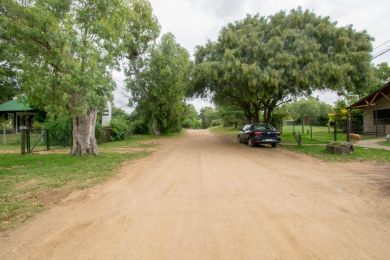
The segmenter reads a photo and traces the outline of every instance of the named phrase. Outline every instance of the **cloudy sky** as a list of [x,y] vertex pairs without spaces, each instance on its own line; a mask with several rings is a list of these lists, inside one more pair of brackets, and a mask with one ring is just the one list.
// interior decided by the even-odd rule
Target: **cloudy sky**
[[[352,24],[356,30],[366,30],[375,40],[373,43],[374,49],[373,54],[374,56],[390,48],[390,16],[388,12],[390,9],[390,0],[316,0],[240,0],[151,0],[154,13],[161,25],[162,33],[171,32],[175,35],[177,42],[187,49],[193,55],[195,47],[206,43],[208,39],[213,40],[217,39],[219,30],[228,23],[244,18],[246,14],[259,14],[265,16],[271,15],[281,10],[288,10],[301,6],[302,8],[312,10],[318,15],[329,16],[341,26]],[[126,91],[124,91],[122,82],[123,76],[119,73],[115,73],[114,77],[118,84],[118,88],[115,93],[115,106],[125,106],[127,102]],[[324,102],[332,103],[337,99],[337,95],[329,92],[317,93]],[[198,110],[202,107],[210,104],[205,100],[195,100],[192,101]],[[388,53],[374,60],[375,63],[390,61],[390,51]],[[389,41],[382,45],[385,41]]]

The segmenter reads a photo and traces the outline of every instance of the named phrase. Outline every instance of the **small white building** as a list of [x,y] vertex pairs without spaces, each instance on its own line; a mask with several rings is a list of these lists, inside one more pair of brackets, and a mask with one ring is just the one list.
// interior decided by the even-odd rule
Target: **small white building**
[[111,102],[107,102],[107,106],[103,112],[102,119],[102,126],[104,127],[108,127],[110,124],[112,116],[112,106]]

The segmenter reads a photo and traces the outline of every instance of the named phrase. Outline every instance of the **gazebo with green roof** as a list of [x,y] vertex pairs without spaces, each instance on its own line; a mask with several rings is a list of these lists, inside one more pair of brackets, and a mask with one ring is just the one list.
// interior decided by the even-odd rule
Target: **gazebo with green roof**
[[1,104],[0,105],[0,117],[7,119],[12,118],[13,132],[17,134],[20,130],[20,126],[26,126],[26,127],[31,129],[33,126],[35,115],[37,111],[29,106],[28,104],[20,102],[16,100],[11,100]]

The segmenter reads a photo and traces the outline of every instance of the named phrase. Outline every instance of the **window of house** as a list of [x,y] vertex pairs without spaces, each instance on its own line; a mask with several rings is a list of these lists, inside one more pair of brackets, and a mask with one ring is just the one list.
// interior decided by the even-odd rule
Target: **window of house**
[[374,117],[374,124],[390,124],[390,109],[384,109],[382,110],[375,110],[373,111]]

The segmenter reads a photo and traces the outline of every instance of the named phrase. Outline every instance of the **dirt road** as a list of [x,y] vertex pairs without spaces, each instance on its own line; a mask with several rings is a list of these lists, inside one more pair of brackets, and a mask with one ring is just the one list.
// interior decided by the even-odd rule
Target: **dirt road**
[[166,140],[152,156],[122,167],[120,174],[109,182],[87,191],[74,193],[60,204],[38,215],[17,229],[0,234],[0,259],[223,259],[390,259],[390,166],[365,163],[332,164],[289,152],[283,149],[259,148],[251,149],[244,145],[236,144],[233,138],[211,134],[206,131],[188,131],[184,136]]

